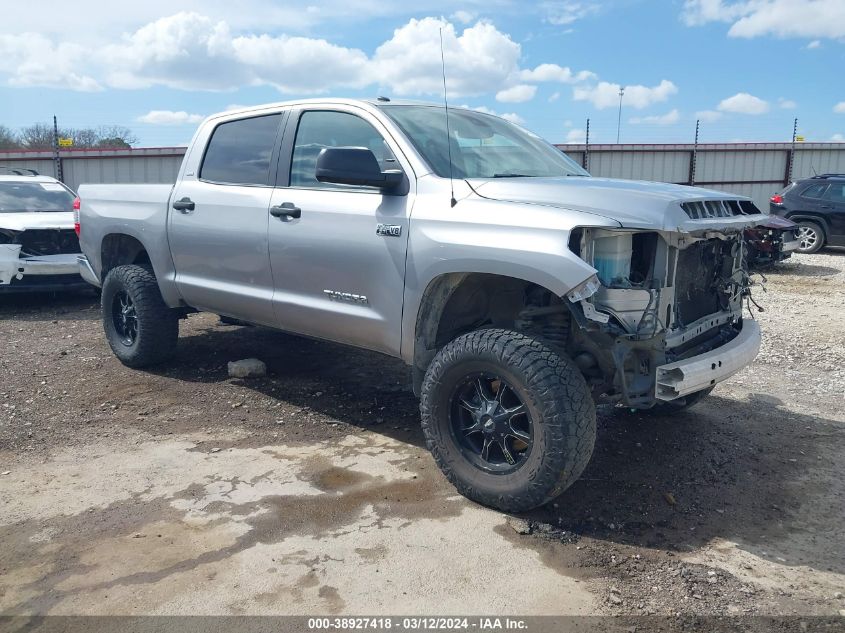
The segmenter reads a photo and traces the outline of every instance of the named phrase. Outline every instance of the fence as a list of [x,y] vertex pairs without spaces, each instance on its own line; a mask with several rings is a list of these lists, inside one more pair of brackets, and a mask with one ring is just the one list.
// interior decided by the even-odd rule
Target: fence
[[[722,144],[642,144],[601,145],[571,144],[557,146],[596,176],[690,184],[732,192],[753,198],[758,206],[765,208],[771,195],[793,180],[810,176],[816,173],[845,173],[845,143],[726,143]],[[185,147],[101,150],[62,150],[59,159],[64,182],[74,189],[83,183],[169,183],[175,181]],[[43,174],[56,175],[58,166],[51,151],[16,151],[0,152],[0,166],[34,169]]]

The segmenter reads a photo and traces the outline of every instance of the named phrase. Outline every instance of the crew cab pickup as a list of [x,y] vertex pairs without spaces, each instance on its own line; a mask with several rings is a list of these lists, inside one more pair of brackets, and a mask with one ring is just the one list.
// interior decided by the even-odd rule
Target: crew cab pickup
[[672,412],[692,405],[755,358],[762,338],[757,322],[743,318],[742,307],[751,290],[742,232],[766,219],[750,200],[720,192],[674,185],[594,178],[560,151],[519,126],[477,111],[377,100],[309,100],[254,107],[211,116],[199,126],[173,185],[83,185],[80,189],[81,274],[102,289],[102,316],[109,345],[123,364],[139,368],[167,361],[177,352],[178,320],[194,311],[207,311],[242,321],[373,350],[403,359],[410,367],[427,444],[440,468],[462,493],[482,503],[514,512],[545,504],[579,477],[591,456],[596,437],[596,403]]

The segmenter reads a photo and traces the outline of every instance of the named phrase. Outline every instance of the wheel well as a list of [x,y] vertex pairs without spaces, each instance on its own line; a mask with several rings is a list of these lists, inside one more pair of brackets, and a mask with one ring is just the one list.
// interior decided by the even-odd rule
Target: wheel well
[[823,217],[805,213],[798,213],[794,213],[787,216],[787,219],[797,223],[801,221],[807,221],[812,222],[820,226],[824,234],[825,240],[829,232],[829,228],[827,224],[827,220]]
[[416,391],[428,366],[439,349],[460,335],[480,328],[497,327],[521,331],[547,339],[551,343],[563,347],[568,334],[570,312],[561,299],[551,291],[539,285],[522,279],[486,273],[450,273],[438,277],[430,283],[424,294],[417,320],[413,366]]
[[128,264],[151,264],[150,259],[146,249],[140,241],[131,236],[123,234],[109,234],[103,240],[101,248],[101,278],[105,279],[109,271],[118,266]]

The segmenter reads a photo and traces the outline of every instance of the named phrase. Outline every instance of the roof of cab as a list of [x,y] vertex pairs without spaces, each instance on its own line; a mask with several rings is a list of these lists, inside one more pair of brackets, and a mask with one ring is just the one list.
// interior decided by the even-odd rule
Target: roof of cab
[[390,99],[386,101],[378,98],[364,99],[338,98],[312,98],[252,105],[236,108],[213,114],[208,118],[214,118],[249,113],[254,111],[270,109],[279,107],[307,105],[363,105],[379,107],[390,105],[443,107],[442,104],[422,101]]

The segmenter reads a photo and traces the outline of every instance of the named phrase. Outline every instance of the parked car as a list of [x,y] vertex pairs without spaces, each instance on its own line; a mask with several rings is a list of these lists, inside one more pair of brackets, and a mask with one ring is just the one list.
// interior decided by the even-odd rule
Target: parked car
[[77,260],[80,251],[78,237],[74,229],[74,208],[76,196],[67,186],[53,178],[41,175],[32,170],[0,168],[0,293],[28,291],[50,291],[89,287],[80,276]]
[[435,461],[459,491],[478,502],[511,511],[527,510],[558,495],[577,479],[589,461],[596,436],[595,402],[673,413],[693,405],[755,358],[762,340],[758,322],[743,318],[742,305],[751,288],[742,245],[743,231],[767,219],[750,200],[721,192],[675,185],[594,178],[558,150],[522,128],[493,116],[463,109],[448,109],[433,105],[322,99],[248,108],[212,116],[198,127],[174,185],[81,185],[82,276],[102,289],[102,315],[106,337],[115,355],[128,367],[145,367],[171,359],[177,346],[179,319],[194,311],[207,311],[254,324],[365,348],[403,359],[411,367],[412,387],[421,400],[422,429]]
[[779,216],[792,220],[798,224],[799,247],[797,251],[801,253],[815,253],[825,246],[845,246],[845,174],[823,174],[792,183],[782,191],[772,196],[770,200],[770,211],[772,215]]
[[791,257],[792,253],[799,249],[800,243],[798,236],[799,226],[790,220],[776,215],[770,215],[765,221],[753,227],[746,229],[744,233],[747,250],[749,266],[754,269],[766,268]]

